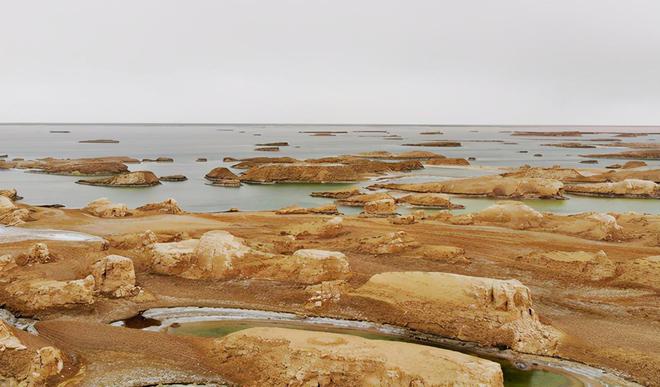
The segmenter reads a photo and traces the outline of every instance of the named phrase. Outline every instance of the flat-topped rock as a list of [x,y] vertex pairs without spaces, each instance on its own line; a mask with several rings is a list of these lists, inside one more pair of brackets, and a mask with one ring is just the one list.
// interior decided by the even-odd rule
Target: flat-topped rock
[[183,214],[184,212],[179,206],[177,201],[173,198],[169,198],[161,202],[147,204],[136,208],[136,210],[144,212],[154,212],[168,214],[175,214],[173,215]]
[[331,280],[340,280],[347,279],[350,274],[349,264],[345,255],[340,252],[312,249],[302,249],[296,251],[290,256],[275,260],[269,264],[264,270],[261,270],[255,274],[254,278],[262,278],[275,280],[288,281],[304,284],[314,284]]
[[366,194],[362,194],[358,192],[358,194],[349,196],[348,197],[337,200],[337,203],[341,205],[348,206],[363,207],[367,203],[373,201],[387,199],[395,199],[387,193],[382,192]]
[[305,163],[287,164],[284,163],[280,164],[271,164],[259,165],[251,168],[239,178],[244,182],[261,183],[275,183],[298,182],[321,183],[344,182],[353,182],[359,180],[361,177],[354,169],[347,165],[335,164],[309,164]]
[[566,276],[574,276],[596,281],[611,277],[615,275],[616,267],[614,263],[608,258],[606,253],[602,250],[597,252],[575,251],[556,251],[534,252],[517,258],[522,262],[539,266]]
[[529,165],[525,165],[515,170],[501,174],[503,177],[526,178],[539,178],[559,180],[563,182],[570,181],[575,181],[585,178],[580,172],[575,169],[571,168],[552,167],[548,168],[536,167],[530,167]]
[[10,296],[6,303],[13,309],[27,312],[62,307],[68,307],[81,304],[88,305],[94,303],[94,287],[95,281],[93,276],[90,275],[82,279],[63,281],[44,279],[17,280],[8,285],[5,290]]
[[409,343],[391,341],[371,340],[350,335],[279,328],[250,328],[226,336],[215,343],[217,353],[222,353],[228,378],[244,385],[320,385],[363,386],[371,385],[394,386],[466,386],[471,385],[499,387],[503,385],[503,376],[499,364],[491,361],[452,351]]
[[416,207],[442,208],[443,209],[457,209],[464,208],[464,206],[452,203],[449,197],[443,194],[431,193],[419,193],[415,194],[410,194],[396,199],[397,203],[401,204],[405,204]]
[[481,177],[441,181],[425,183],[393,184],[376,184],[369,187],[371,189],[386,189],[424,193],[444,193],[471,196],[479,196],[501,198],[542,198],[553,199],[562,198],[563,183],[555,179],[493,176],[483,176]]
[[430,147],[460,147],[463,145],[459,142],[455,141],[427,141],[429,142],[416,143],[412,143],[400,144],[403,146]]
[[622,159],[654,160],[660,160],[660,146],[656,149],[647,149],[639,150],[627,151],[616,153],[606,153],[588,154],[580,155],[580,157],[595,158]]
[[379,301],[390,306],[392,321],[398,324],[404,322],[413,329],[418,329],[464,340],[473,341],[488,345],[504,345],[521,352],[551,355],[555,353],[558,342],[558,334],[551,328],[541,324],[533,308],[529,289],[517,280],[501,280],[436,272],[391,272],[374,275],[352,294]]
[[435,158],[424,161],[424,165],[439,166],[466,166],[471,165],[469,161],[463,158]]
[[91,215],[103,218],[107,218],[124,217],[130,215],[127,205],[122,203],[112,203],[109,199],[105,198],[99,198],[87,204],[82,210],[91,214]]
[[357,154],[356,157],[375,159],[398,160],[419,160],[442,159],[446,158],[445,156],[433,152],[423,151],[414,151],[395,153],[390,152],[386,151],[374,151],[370,152],[365,152]]
[[629,161],[625,163],[624,163],[622,167],[620,168],[625,169],[630,169],[643,167],[647,166],[647,163],[643,161]]
[[188,180],[188,178],[184,175],[177,174],[179,175],[174,175],[162,176],[158,179],[161,181],[170,182],[182,182]]
[[609,182],[617,182],[629,179],[642,180],[648,180],[656,183],[660,183],[660,169],[644,170],[632,170],[628,169],[626,170],[622,169],[620,170],[612,170],[604,173],[587,176],[584,176],[572,178],[566,178],[566,182],[592,183]]
[[353,188],[355,189],[336,191],[322,191],[313,192],[309,195],[313,197],[318,197],[338,199],[343,199],[362,194],[358,188]]
[[363,214],[370,215],[390,215],[396,213],[397,208],[396,201],[393,199],[384,198],[365,202],[363,208]]
[[312,214],[335,215],[339,215],[336,205],[332,204],[311,208],[305,208],[297,206],[291,206],[280,209],[274,212],[277,214],[280,215],[289,215]]
[[621,274],[616,280],[620,283],[641,285],[650,287],[657,290],[660,290],[660,256],[651,256],[633,260],[625,263],[621,266],[619,270]]
[[161,184],[157,176],[153,172],[147,171],[137,171],[118,175],[108,178],[88,180],[79,180],[75,183],[87,185],[113,187],[127,187],[131,188],[150,187]]
[[142,162],[168,162],[166,163],[174,162],[174,159],[170,157],[158,157],[154,159],[146,158],[143,159]]
[[660,198],[660,185],[652,181],[635,179],[628,179],[616,182],[577,184],[568,184],[563,188],[567,192],[576,195],[590,196],[607,197],[642,198],[651,198],[655,199]]

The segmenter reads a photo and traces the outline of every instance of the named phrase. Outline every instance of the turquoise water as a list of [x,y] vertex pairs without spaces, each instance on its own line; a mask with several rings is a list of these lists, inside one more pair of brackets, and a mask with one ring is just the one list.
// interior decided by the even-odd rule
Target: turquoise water
[[[104,196],[132,207],[173,197],[188,211],[224,211],[233,207],[245,210],[271,210],[293,204],[312,206],[330,203],[328,199],[309,197],[311,191],[342,189],[351,185],[286,184],[282,185],[244,185],[240,188],[210,187],[202,177],[214,167],[232,165],[221,161],[223,157],[288,156],[299,158],[319,157],[379,150],[397,152],[415,150],[429,150],[451,157],[477,157],[472,165],[489,167],[522,165],[549,166],[557,164],[568,167],[585,167],[578,155],[584,153],[607,153],[628,150],[623,148],[569,149],[540,146],[558,140],[550,138],[515,137],[501,131],[513,128],[498,127],[386,126],[382,127],[360,126],[230,125],[71,125],[67,126],[37,125],[24,126],[0,125],[3,141],[0,145],[0,154],[29,159],[44,157],[72,158],[106,156],[127,156],[139,158],[174,157],[175,163],[155,163],[129,164],[130,170],[150,170],[159,175],[185,174],[190,180],[183,182],[173,182],[150,188],[132,189],[85,186],[74,184],[76,177],[33,174],[20,170],[0,171],[0,188],[16,188],[29,204],[62,204],[68,207],[82,207],[90,201]],[[540,210],[567,213],[583,211],[630,211],[658,213],[657,201],[636,199],[607,199],[574,197],[566,201],[528,201],[530,205]],[[450,178],[476,176],[495,171],[433,167],[412,173],[416,179],[426,181]],[[433,140],[460,140],[464,146],[457,148],[435,148],[407,147],[400,144]],[[492,204],[493,200],[478,198],[455,198],[456,202],[466,206],[466,211],[474,211]],[[276,153],[254,151],[256,143],[287,141],[292,145]],[[343,130],[349,132],[331,137],[312,136],[298,132],[304,130]],[[79,144],[79,140],[99,138],[118,139],[120,144]],[[399,134],[403,139],[394,141],[383,138],[384,133],[364,133],[359,130],[387,130],[389,134]],[[561,138],[560,141],[576,141],[593,138],[613,138],[608,134],[586,135],[581,138]],[[623,140],[632,142],[660,141],[659,135]],[[444,135],[420,135],[419,131],[443,131]],[[600,159],[600,167],[622,161]],[[358,208],[341,208],[346,213],[356,213]],[[50,133],[50,130],[70,130],[72,133]],[[201,164],[194,160],[205,156],[209,161]],[[516,142],[512,145],[501,142],[477,142],[482,140]],[[648,165],[659,168],[660,161],[651,161]],[[543,157],[534,157],[533,153],[542,153]],[[363,182],[360,187],[374,182]],[[530,153],[518,153],[525,149]]]

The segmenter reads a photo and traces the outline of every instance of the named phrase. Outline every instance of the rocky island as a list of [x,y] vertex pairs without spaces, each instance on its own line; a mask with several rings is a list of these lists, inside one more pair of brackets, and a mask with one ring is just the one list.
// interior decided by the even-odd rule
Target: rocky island
[[114,187],[143,188],[161,184],[159,179],[153,172],[147,171],[135,171],[114,176],[107,178],[88,180],[79,180],[75,182],[79,184],[97,186]]

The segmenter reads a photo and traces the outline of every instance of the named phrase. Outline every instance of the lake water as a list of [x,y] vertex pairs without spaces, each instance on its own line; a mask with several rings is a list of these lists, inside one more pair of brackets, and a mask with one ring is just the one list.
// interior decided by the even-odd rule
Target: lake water
[[[312,158],[379,150],[398,152],[416,150],[433,151],[451,157],[477,157],[472,163],[476,168],[465,169],[430,167],[413,173],[402,181],[428,181],[451,178],[475,176],[498,172],[492,167],[528,165],[538,166],[591,167],[580,162],[579,154],[620,152],[629,148],[571,149],[541,146],[551,142],[614,138],[609,134],[584,135],[578,138],[552,138],[512,136],[502,131],[535,129],[501,127],[386,126],[252,125],[0,125],[3,140],[0,144],[0,154],[28,159],[47,157],[70,158],[107,156],[128,156],[138,158],[174,157],[175,163],[155,163],[129,164],[130,170],[150,170],[160,176],[178,174],[186,175],[189,181],[165,183],[157,187],[134,189],[85,186],[75,184],[76,177],[35,174],[19,170],[0,171],[0,188],[16,188],[28,204],[62,204],[76,209],[99,197],[107,197],[113,201],[125,203],[132,207],[173,197],[185,210],[202,212],[223,211],[235,207],[244,210],[272,210],[293,204],[313,206],[329,203],[328,199],[310,197],[309,192],[349,188],[355,185],[335,184],[304,184],[244,185],[240,188],[233,188],[209,186],[203,176],[214,167],[232,165],[221,161],[224,157],[289,156],[297,158]],[[655,200],[570,197],[570,201],[531,200],[526,203],[540,210],[567,213],[586,211],[599,211],[660,213],[660,209]],[[462,142],[463,147],[451,148],[409,147],[400,144],[433,140],[456,140]],[[494,200],[479,198],[454,198],[455,202],[466,206],[464,211],[475,211],[492,204]],[[260,152],[254,150],[255,144],[287,140],[291,146],[280,148],[280,152]],[[347,131],[335,136],[315,136],[299,132],[316,130]],[[120,140],[118,144],[82,144],[77,141],[100,138]],[[633,142],[660,141],[660,134],[622,140]],[[623,161],[600,159],[599,167]],[[420,135],[425,131],[443,131],[443,135]],[[340,208],[345,213],[357,213],[359,208]],[[384,139],[384,135],[401,135],[401,140]],[[649,167],[660,167],[660,161],[648,161]],[[584,130],[616,130],[612,128],[590,127]],[[50,133],[51,130],[69,130],[71,133]],[[644,128],[645,131],[660,132],[660,128]],[[208,162],[195,162],[200,157],[208,158]],[[354,186],[365,186],[374,182],[362,182]],[[544,157],[534,157],[534,153],[541,153]],[[376,130],[388,133],[365,132]],[[570,130],[575,128],[557,128],[561,130]]]

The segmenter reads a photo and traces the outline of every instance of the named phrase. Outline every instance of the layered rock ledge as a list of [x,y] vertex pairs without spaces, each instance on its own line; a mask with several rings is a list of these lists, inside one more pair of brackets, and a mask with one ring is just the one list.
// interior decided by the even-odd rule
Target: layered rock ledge
[[404,321],[406,326],[447,336],[488,345],[503,345],[521,352],[550,355],[555,354],[560,334],[553,329],[540,323],[533,308],[529,289],[516,280],[501,280],[436,272],[388,272],[374,275],[352,294],[388,304],[391,309],[392,320],[398,324]]
[[115,176],[108,178],[88,180],[79,180],[75,183],[86,185],[113,187],[124,187],[133,188],[150,187],[161,184],[160,180],[153,172],[147,171],[136,171]]

